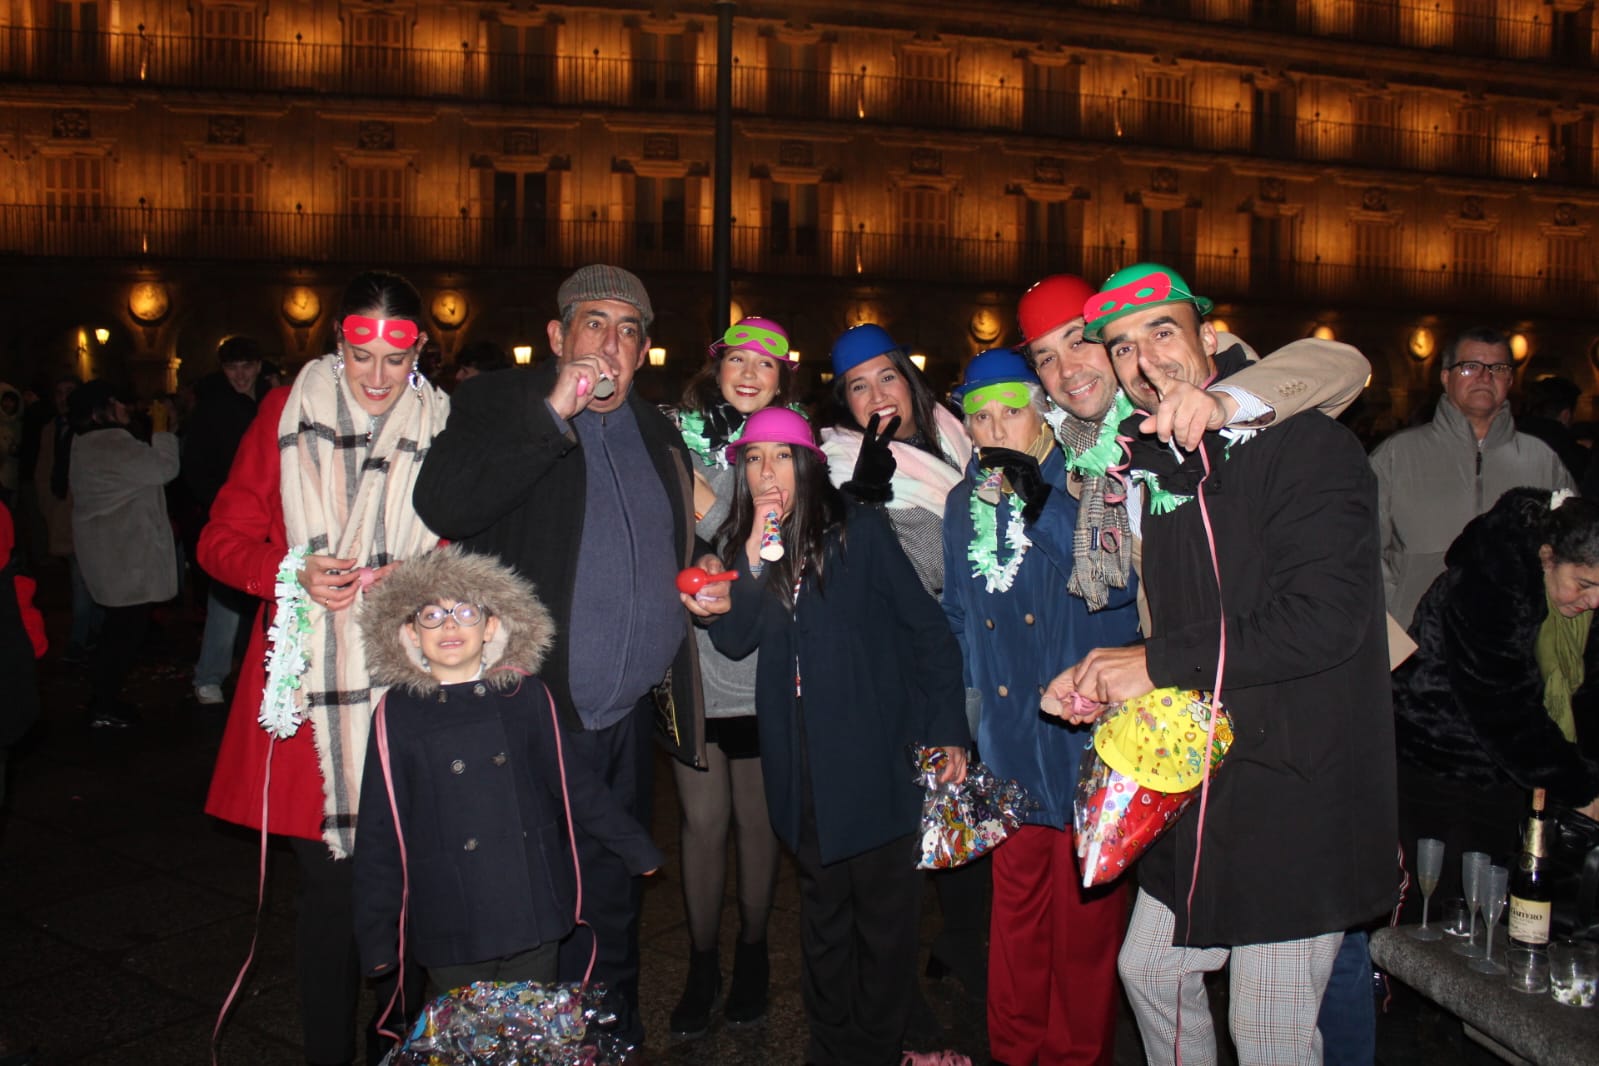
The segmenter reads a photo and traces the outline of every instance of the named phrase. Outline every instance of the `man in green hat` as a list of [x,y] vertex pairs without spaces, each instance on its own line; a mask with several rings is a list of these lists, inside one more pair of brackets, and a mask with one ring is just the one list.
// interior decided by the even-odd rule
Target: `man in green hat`
[[[1134,553],[1127,507],[1114,501],[1119,492],[1107,476],[1107,468],[1122,457],[1115,433],[1135,405],[1119,387],[1104,347],[1084,337],[1084,305],[1097,295],[1094,287],[1079,277],[1061,274],[1044,278],[1024,293],[1017,307],[1024,352],[1035,369],[1053,408],[1048,416],[1067,457],[1070,490],[1083,501],[1072,546],[1074,561],[1068,589],[1096,610],[1104,606],[1110,589],[1126,587]],[[1347,344],[1308,338],[1290,343],[1259,362],[1247,345],[1244,349],[1251,362],[1230,379],[1209,389],[1183,384],[1170,386],[1153,407],[1147,430],[1190,451],[1208,430],[1263,428],[1312,409],[1336,418],[1359,395],[1371,369],[1362,354]],[[1222,333],[1228,347],[1238,340]]]
[[[1297,417],[1267,432],[1212,430],[1186,455],[1150,435],[1133,434],[1128,479],[1141,487],[1138,520],[1152,631],[1141,646],[1097,649],[1050,683],[1045,694],[1070,709],[1085,697],[1096,709],[1067,713],[1074,720],[1092,720],[1107,706],[1162,687],[1218,689],[1237,738],[1203,805],[1191,806],[1138,862],[1139,894],[1118,966],[1152,1063],[1176,1058],[1178,1002],[1183,1005],[1181,1058],[1209,1062],[1215,1054],[1203,974],[1230,965],[1232,1030],[1240,1064],[1323,1060],[1316,1015],[1345,932],[1390,909],[1395,895],[1395,771],[1381,574],[1377,548],[1376,485],[1358,440],[1331,419]],[[1246,363],[1240,344],[1221,348],[1215,328],[1203,318],[1211,305],[1170,268],[1146,263],[1115,274],[1084,307],[1086,337],[1102,340],[1121,387],[1139,404],[1158,403],[1171,392],[1227,380]]]

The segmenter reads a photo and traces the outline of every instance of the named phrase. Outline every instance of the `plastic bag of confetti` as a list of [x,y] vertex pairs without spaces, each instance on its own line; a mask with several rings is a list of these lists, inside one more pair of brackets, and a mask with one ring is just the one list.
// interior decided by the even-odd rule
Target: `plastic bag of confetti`
[[[1209,693],[1170,688],[1157,690],[1107,710],[1096,725],[1092,749],[1081,759],[1074,808],[1075,839],[1086,888],[1107,883],[1124,873],[1178,817],[1198,795],[1207,771],[1205,752],[1211,716]],[[1207,770],[1214,773],[1231,744],[1233,735],[1229,717],[1223,709],[1217,715]]]
[[623,1063],[631,1048],[612,1034],[597,1032],[610,1018],[602,1009],[603,986],[591,986],[586,990],[576,984],[559,984],[479,982],[444,994],[428,1004],[406,1041],[386,1058],[384,1066],[605,1066]]
[[1025,815],[1038,809],[1038,805],[1015,780],[1000,781],[983,762],[970,762],[965,779],[961,784],[939,784],[936,777],[949,758],[942,748],[913,748],[911,753],[916,770],[916,781],[925,789],[917,867],[923,869],[944,869],[964,865],[990,851],[1023,822]]

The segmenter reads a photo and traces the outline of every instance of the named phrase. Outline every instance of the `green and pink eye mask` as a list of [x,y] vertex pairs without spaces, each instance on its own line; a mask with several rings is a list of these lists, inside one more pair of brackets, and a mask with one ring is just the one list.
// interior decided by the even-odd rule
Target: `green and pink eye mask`
[[1019,382],[1000,382],[971,389],[964,396],[962,402],[965,413],[974,414],[996,401],[1009,408],[1020,409],[1027,407],[1032,402],[1026,384]]
[[759,317],[748,317],[732,325],[719,340],[710,345],[710,353],[714,355],[724,350],[743,350],[771,357],[791,364],[796,361],[792,358],[790,341],[783,327],[774,321]]

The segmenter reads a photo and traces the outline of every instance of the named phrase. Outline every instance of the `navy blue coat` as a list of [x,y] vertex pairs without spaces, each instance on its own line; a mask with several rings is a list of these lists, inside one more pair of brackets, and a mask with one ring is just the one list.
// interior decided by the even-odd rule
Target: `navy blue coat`
[[[385,715],[396,802],[404,832],[410,880],[408,941],[418,962],[427,967],[465,964],[509,956],[561,938],[574,927],[574,868],[566,826],[554,722],[543,684],[530,678],[508,692],[480,683],[447,684],[433,697],[418,697],[396,687],[386,695]],[[364,972],[382,972],[396,964],[401,872],[399,848],[378,753],[375,723],[362,781],[360,833],[354,855],[355,930]],[[658,869],[663,858],[643,828],[619,807],[595,770],[574,765],[575,751],[564,752],[573,820],[625,860],[632,874]]]
[[[1083,599],[1066,591],[1073,564],[1072,543],[1080,505],[1067,491],[1065,461],[1057,447],[1041,463],[1042,474],[1053,489],[1038,519],[1025,529],[1031,542],[1009,590],[989,593],[984,578],[975,576],[967,554],[974,534],[970,510],[975,468],[947,497],[944,524],[944,610],[961,646],[966,685],[981,696],[977,741],[978,755],[1000,778],[1018,781],[1042,807],[1027,820],[1059,829],[1071,826],[1080,754],[1092,740],[1092,728],[1072,726],[1039,710],[1042,687],[1094,648],[1125,645],[1139,639],[1135,576],[1130,574],[1126,589],[1111,589],[1106,607],[1090,613]],[[1012,516],[1009,498],[999,503],[995,528],[1002,539]]]
[[[965,720],[960,650],[935,600],[924,590],[886,520],[876,511],[849,504],[843,549],[832,533],[826,552],[824,589],[807,575],[792,616],[763,578],[751,578],[743,551],[737,554],[741,578],[732,583],[732,608],[709,628],[717,649],[737,660],[759,648],[756,697],[761,756],[770,816],[777,835],[791,849],[797,848],[804,802],[813,801],[822,863],[847,859],[918,831],[922,798],[908,754],[910,746],[965,746],[971,741]],[[802,679],[803,711],[795,694],[795,661]]]

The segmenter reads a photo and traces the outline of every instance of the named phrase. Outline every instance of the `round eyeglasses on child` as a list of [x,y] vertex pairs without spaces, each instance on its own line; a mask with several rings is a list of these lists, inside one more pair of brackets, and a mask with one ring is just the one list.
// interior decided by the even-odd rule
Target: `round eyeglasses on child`
[[447,618],[453,618],[458,625],[464,628],[470,628],[482,622],[485,614],[484,610],[477,605],[460,602],[447,609],[436,604],[427,605],[418,610],[415,615],[417,624],[426,629],[436,629],[442,626]]

